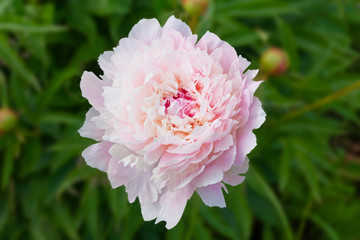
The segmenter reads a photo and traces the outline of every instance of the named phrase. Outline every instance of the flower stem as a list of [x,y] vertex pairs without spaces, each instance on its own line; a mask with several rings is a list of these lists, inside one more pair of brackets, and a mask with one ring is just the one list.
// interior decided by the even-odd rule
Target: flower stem
[[302,238],[303,233],[305,228],[306,222],[308,218],[310,212],[313,205],[313,204],[311,197],[305,206],[303,210],[303,212],[301,220],[299,227],[297,231],[296,238],[297,240],[301,240]]
[[0,103],[0,107],[6,108],[7,106],[8,108],[7,93],[7,88],[5,78],[3,73],[1,71],[0,74],[0,98],[1,102]]
[[316,109],[337,99],[355,90],[360,87],[360,80],[359,80],[354,83],[345,87],[318,100],[312,103],[311,103],[304,107],[294,111],[287,114],[281,119],[286,120],[287,120],[295,118],[315,109]]

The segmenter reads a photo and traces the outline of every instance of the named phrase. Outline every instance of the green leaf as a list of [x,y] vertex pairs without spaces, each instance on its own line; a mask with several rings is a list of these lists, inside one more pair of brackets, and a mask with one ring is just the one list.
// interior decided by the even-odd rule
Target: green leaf
[[278,14],[300,14],[299,10],[293,7],[286,2],[276,1],[256,0],[251,1],[227,1],[216,5],[216,11],[221,12],[226,12],[226,14],[230,16],[243,17],[265,17],[272,16]]
[[41,124],[46,123],[59,124],[76,125],[81,126],[81,124],[83,121],[82,119],[77,116],[75,116],[72,114],[64,112],[47,112],[46,114],[42,114],[39,119],[39,123]]
[[61,228],[69,239],[75,240],[80,239],[77,232],[76,224],[74,224],[74,219],[72,215],[69,211],[71,211],[69,207],[65,205],[61,202],[60,202],[55,205],[57,206],[53,208],[53,212],[55,220],[60,228]]
[[55,195],[60,195],[66,190],[71,187],[71,186],[77,182],[82,181],[88,179],[94,175],[97,172],[89,167],[84,167],[86,168],[76,168],[71,171],[68,175],[67,177],[61,184],[57,190],[57,194]]
[[203,221],[199,218],[197,218],[195,222],[194,227],[195,230],[193,234],[194,235],[194,239],[209,240],[213,239],[212,236],[210,229],[209,229],[204,225]]
[[283,143],[283,150],[280,161],[279,176],[279,187],[280,191],[284,191],[289,179],[290,166],[291,164],[290,163],[292,160],[292,152],[291,145],[285,140]]
[[233,239],[239,239],[239,237],[236,231],[225,223],[221,218],[216,211],[216,209],[208,208],[204,206],[200,208],[200,212],[204,219],[207,224],[215,231],[222,236],[226,238]]
[[20,176],[23,177],[33,172],[34,172],[36,164],[40,161],[42,151],[42,147],[40,142],[36,138],[31,140],[31,137],[25,145],[23,151],[23,155],[21,159]]
[[[5,146],[2,146],[4,152],[4,156],[1,162],[2,167],[1,168],[1,188],[3,189],[7,188],[8,184],[12,174],[15,163],[15,148],[13,143],[11,144],[7,144],[5,148]],[[1,147],[0,150],[1,152]]]
[[314,214],[313,213],[310,217],[311,221],[321,229],[328,238],[328,239],[333,240],[339,240],[341,239],[334,229],[329,223],[318,216]]
[[90,182],[90,183],[88,183],[84,193],[82,201],[85,206],[86,207],[82,210],[85,211],[85,219],[86,225],[89,231],[94,239],[99,239],[99,235],[100,233],[99,229],[98,213],[99,205],[98,196],[98,192],[95,186]]
[[280,39],[285,50],[289,57],[290,62],[290,66],[292,70],[297,71],[299,68],[299,58],[296,47],[293,34],[291,29],[281,18],[277,17],[276,16],[276,21]]
[[48,33],[61,32],[67,30],[67,27],[61,26],[51,25],[45,26],[47,25],[39,25],[39,26],[21,23],[17,23],[7,22],[9,23],[4,22],[0,23],[0,31],[7,31],[12,32],[27,33],[25,34],[34,33],[41,34]]
[[229,190],[229,192],[227,204],[227,208],[234,214],[241,238],[241,239],[245,240],[250,239],[252,231],[253,222],[253,218],[251,210],[244,191],[244,186],[243,184],[241,189],[236,188]]
[[40,89],[40,85],[38,80],[31,70],[27,67],[23,60],[19,57],[18,53],[14,50],[14,47],[10,46],[7,39],[4,35],[0,34],[0,59],[2,59],[13,71],[24,79],[28,84],[32,85],[35,89],[39,91]]
[[254,167],[252,167],[252,168],[247,174],[247,180],[251,188],[261,194],[268,199],[273,206],[278,215],[280,219],[284,235],[288,240],[294,239],[292,230],[290,226],[289,221],[285,213],[281,203],[278,199],[275,194],[267,183],[265,179],[256,171]]
[[[321,198],[318,183],[318,175],[317,175],[315,166],[312,163],[308,156],[306,156],[300,152],[296,150],[295,154],[298,166],[300,166],[300,167],[308,185],[311,190],[311,192],[316,201],[320,202]],[[295,141],[294,146],[294,147],[298,147],[302,145],[298,145]]]

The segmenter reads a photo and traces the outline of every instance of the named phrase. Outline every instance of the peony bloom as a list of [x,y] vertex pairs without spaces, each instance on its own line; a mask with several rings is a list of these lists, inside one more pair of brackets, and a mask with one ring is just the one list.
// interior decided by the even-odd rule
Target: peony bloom
[[133,27],[128,37],[120,40],[119,45],[112,51],[106,52],[99,57],[99,64],[104,73],[100,79],[91,72],[84,72],[80,84],[82,94],[92,106],[86,115],[85,123],[79,131],[81,136],[94,139],[99,142],[84,150],[82,154],[88,165],[106,172],[113,188],[124,185],[130,202],[139,199],[144,220],[166,221],[166,227],[170,229],[176,225],[182,216],[187,201],[196,190],[206,205],[213,206],[226,207],[222,189],[226,190],[224,184],[237,185],[241,183],[248,168],[248,160],[246,156],[256,145],[256,138],[252,130],[259,127],[265,121],[265,114],[258,99],[253,94],[261,82],[252,81],[258,70],[246,70],[250,63],[245,59],[237,54],[233,47],[218,38],[215,34],[208,32],[197,42],[197,38],[186,24],[172,16],[162,28],[156,19],[143,19]]

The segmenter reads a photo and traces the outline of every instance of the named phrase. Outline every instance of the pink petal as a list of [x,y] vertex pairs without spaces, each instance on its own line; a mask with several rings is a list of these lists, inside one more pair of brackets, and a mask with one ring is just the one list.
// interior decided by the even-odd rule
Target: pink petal
[[99,115],[99,111],[98,113],[94,108],[90,108],[90,109],[86,114],[86,119],[83,125],[78,131],[81,137],[90,138],[96,140],[96,141],[100,141],[102,138],[104,134],[104,130],[96,128],[96,126],[95,122],[91,121],[92,118]]
[[222,189],[224,186],[220,181],[219,183],[199,188],[196,190],[199,195],[205,204],[211,207],[215,206],[223,208],[227,206],[226,205],[222,190]]
[[106,172],[108,168],[109,161],[111,157],[110,153],[109,155],[109,150],[113,144],[105,141],[91,145],[82,152],[82,156],[85,160],[88,165],[94,168],[96,168],[102,171]]
[[166,221],[166,228],[169,229],[173,228],[179,221],[182,215],[186,205],[187,201],[192,195],[194,191],[194,188],[190,186],[185,187],[172,192],[167,189],[163,190],[158,201],[151,204],[142,204],[141,207],[143,217],[145,221],[149,221],[153,219],[157,218],[156,223],[162,221]]
[[161,27],[159,23],[156,19],[142,19],[133,27],[129,34],[129,38],[134,38],[139,40],[143,42],[148,45],[150,45],[153,40],[160,37],[161,35]]
[[125,183],[126,189],[127,194],[128,192],[128,198],[130,203],[135,201],[136,197],[140,198],[139,199],[140,204],[146,204],[151,203],[158,200],[158,190],[150,179],[152,175],[152,171],[147,171],[145,172],[141,170],[137,169],[137,171],[131,180],[126,184]]
[[109,150],[109,154],[113,157],[120,160],[132,154],[133,152],[128,149],[124,146],[120,144],[113,144],[111,148]]
[[207,31],[198,42],[196,45],[199,48],[208,52],[208,54],[211,54],[214,50],[222,45],[222,40],[216,35],[208,31]]
[[[140,39],[128,38],[124,38],[119,41],[119,45],[115,50],[117,56],[124,57],[123,55],[126,55],[131,56],[137,52],[142,52],[146,46],[145,45]],[[128,62],[124,62],[125,65]],[[112,60],[114,59],[113,57]]]
[[244,78],[249,79],[247,80],[251,80],[254,79],[257,74],[259,71],[258,69],[254,70],[247,70],[244,75]]
[[238,60],[238,58],[237,54],[235,50],[231,45],[226,42],[222,41],[218,36],[213,33],[209,32],[206,32],[196,45],[198,47],[203,50],[207,51],[209,55],[218,48],[221,48],[223,53],[222,52],[222,57],[220,61],[225,73],[229,72],[231,65],[233,62]]
[[136,168],[132,168],[128,166],[126,168],[124,165],[119,159],[113,157],[113,158],[110,159],[107,172],[109,180],[113,188],[117,188],[118,187],[126,184],[133,178],[136,173]]
[[249,160],[246,156],[245,160],[241,166],[234,166],[226,172],[224,174],[223,182],[230,185],[235,186],[243,182],[245,178],[245,176],[242,176],[238,174],[243,174],[247,172],[249,165]]
[[102,87],[105,86],[104,82],[97,77],[96,75],[91,72],[84,71],[84,72],[81,78],[80,87],[82,91],[82,96],[88,99],[89,102],[96,110],[101,111],[104,107],[104,100],[101,94],[103,90]]
[[230,148],[230,146],[232,146],[234,142],[233,140],[233,136],[231,134],[227,134],[227,135],[214,143],[214,153],[221,151],[224,151]]
[[111,57],[113,56],[114,52],[112,51],[105,51],[104,53],[99,56],[98,61],[99,64],[104,73],[109,79],[113,79],[115,76],[116,69],[115,65],[111,62]]
[[192,181],[193,185],[197,187],[201,187],[217,183],[223,180],[224,172],[225,171],[229,170],[233,163],[234,163],[236,154],[236,147],[234,146],[229,149],[229,150],[225,151],[215,160],[211,163],[207,165],[204,171]]
[[220,182],[223,178],[223,171],[219,165],[218,167],[218,164],[213,163],[215,164],[209,164],[205,169],[200,175],[193,179],[192,184],[197,187],[201,187],[213,184]]
[[240,54],[239,57],[239,64],[240,70],[242,73],[249,67],[250,63],[247,59],[243,58]]
[[188,37],[192,35],[192,32],[189,26],[179,19],[178,19],[173,16],[171,16],[167,21],[164,26],[163,28],[163,32],[165,32],[173,29],[181,33],[184,37]]
[[129,202],[134,202],[138,196],[140,203],[146,203],[156,201],[158,194],[158,192],[154,185],[150,180],[152,173],[151,169],[147,171],[140,169],[138,169],[137,166],[132,167],[131,164],[127,165],[123,163],[127,162],[131,162],[131,158],[140,158],[139,156],[133,155],[131,151],[125,147],[119,144],[114,144],[109,151],[112,156],[113,156],[110,161],[107,173],[108,173],[108,177],[113,188],[115,188],[124,185],[128,194]]
[[249,113],[249,117],[248,122],[245,127],[249,128],[250,129],[256,129],[260,127],[264,122],[266,118],[266,115],[263,109],[262,109],[260,100],[256,97],[254,97],[253,102],[250,107]]
[[163,154],[165,152],[166,148],[165,146],[161,146],[156,149],[152,151],[149,151],[145,152],[144,157],[144,161],[149,164],[152,164],[158,162]]
[[256,144],[256,137],[254,133],[250,130],[246,129],[240,129],[237,134],[237,149],[235,165],[240,167],[243,163],[247,154],[251,152],[251,150],[255,148]]
[[102,95],[104,98],[104,106],[107,111],[113,114],[116,118],[117,119],[126,123],[128,120],[128,115],[126,107],[127,106],[127,102],[124,98],[124,91],[120,88],[119,88],[104,86]]

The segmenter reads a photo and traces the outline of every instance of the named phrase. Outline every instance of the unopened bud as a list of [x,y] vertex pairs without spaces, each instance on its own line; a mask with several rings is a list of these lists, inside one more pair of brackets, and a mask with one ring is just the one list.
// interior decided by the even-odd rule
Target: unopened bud
[[274,75],[279,75],[283,73],[287,70],[289,63],[288,57],[287,54],[281,49],[272,47],[265,51],[261,57],[260,62],[262,68],[265,74]]
[[182,4],[186,12],[190,15],[199,15],[205,12],[208,6],[209,0],[182,0]]
[[12,110],[7,108],[4,108],[0,109],[0,134],[3,133],[11,131],[15,126],[18,118],[16,113]]

